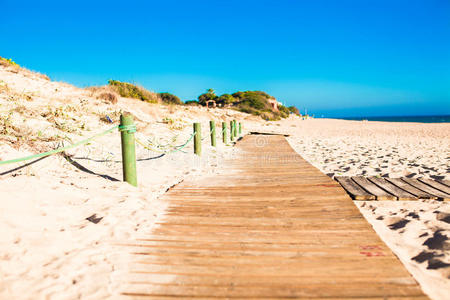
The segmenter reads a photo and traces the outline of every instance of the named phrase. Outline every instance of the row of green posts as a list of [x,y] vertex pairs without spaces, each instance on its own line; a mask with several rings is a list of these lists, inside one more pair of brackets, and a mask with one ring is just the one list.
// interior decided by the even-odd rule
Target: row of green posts
[[[200,156],[202,151],[201,142],[202,142],[201,131],[201,123],[193,123],[194,145],[194,153]],[[230,122],[230,140],[233,141],[239,136],[241,135],[242,131],[242,124],[237,122],[235,119]],[[210,131],[210,138],[211,146],[216,147],[217,143],[216,138],[217,137],[216,132],[216,126],[215,121],[209,121]],[[225,145],[228,143],[228,131],[226,122],[222,122],[222,140]]]
[[[123,180],[134,186],[137,186],[136,157],[135,152],[135,140],[134,133],[136,132],[136,128],[133,122],[132,114],[125,113],[120,116],[120,124],[119,128],[121,133],[122,161],[123,161]],[[202,151],[201,123],[193,123],[194,149],[194,153],[200,156]],[[242,134],[242,124],[237,122],[235,119],[230,122],[230,141],[233,142]],[[215,121],[209,121],[210,131],[210,138],[211,146],[215,147],[217,146],[216,135],[216,126]],[[222,122],[222,141],[226,146],[228,143],[228,130],[226,122]]]

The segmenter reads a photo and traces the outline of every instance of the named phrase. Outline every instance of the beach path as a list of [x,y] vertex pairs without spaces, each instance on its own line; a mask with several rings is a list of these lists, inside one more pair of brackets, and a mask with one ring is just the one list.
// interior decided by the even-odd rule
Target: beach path
[[121,295],[126,298],[141,299],[201,298],[205,299],[218,298],[272,299],[279,298],[348,299],[427,299],[416,282],[397,258],[381,240],[360,213],[342,187],[307,162],[293,150],[283,136],[248,135],[236,144],[238,148],[235,157],[227,162],[218,175],[205,175],[185,181],[169,190],[162,198],[169,203],[168,211],[148,235],[125,247],[132,259],[128,266],[129,270],[121,288]]

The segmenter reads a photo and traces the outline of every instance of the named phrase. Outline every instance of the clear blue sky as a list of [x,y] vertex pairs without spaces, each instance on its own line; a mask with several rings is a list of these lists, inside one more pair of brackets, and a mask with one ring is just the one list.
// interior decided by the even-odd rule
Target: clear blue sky
[[0,0],[0,56],[9,57],[28,68],[48,74],[52,79],[69,82],[78,86],[101,85],[112,79],[135,82],[157,92],[171,92],[186,100],[195,98],[209,88],[213,88],[219,93],[230,93],[240,90],[263,90],[276,97],[287,105],[295,105],[319,116],[358,116],[450,114],[450,0],[345,0],[325,1],[317,0],[199,1],[195,0],[183,1],[36,1]]

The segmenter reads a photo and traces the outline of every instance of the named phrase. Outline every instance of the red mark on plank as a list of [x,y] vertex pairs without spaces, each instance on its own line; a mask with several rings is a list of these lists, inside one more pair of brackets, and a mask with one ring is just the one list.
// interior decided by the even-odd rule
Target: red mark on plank
[[386,256],[385,255],[383,252],[379,251],[362,251],[359,253],[368,257],[382,256]]

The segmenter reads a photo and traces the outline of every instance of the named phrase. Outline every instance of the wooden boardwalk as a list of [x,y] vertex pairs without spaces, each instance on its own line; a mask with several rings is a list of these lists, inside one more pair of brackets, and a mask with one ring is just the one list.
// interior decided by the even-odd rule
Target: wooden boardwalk
[[349,177],[341,176],[335,178],[354,200],[402,200],[406,201],[410,200],[429,199],[444,201],[450,201],[450,182],[443,180],[434,180],[421,178],[417,179],[409,178],[395,178],[365,177],[359,176]]
[[219,175],[206,175],[191,181],[186,181],[169,190],[162,198],[170,204],[168,212],[148,236],[127,246],[126,250],[132,253],[132,262],[121,293],[126,298],[140,299],[203,298],[278,299],[282,298],[327,299],[427,299],[416,282],[365,220],[341,186],[316,169],[296,154],[282,136],[261,136],[249,135],[236,145],[241,150],[234,159],[229,161]]

